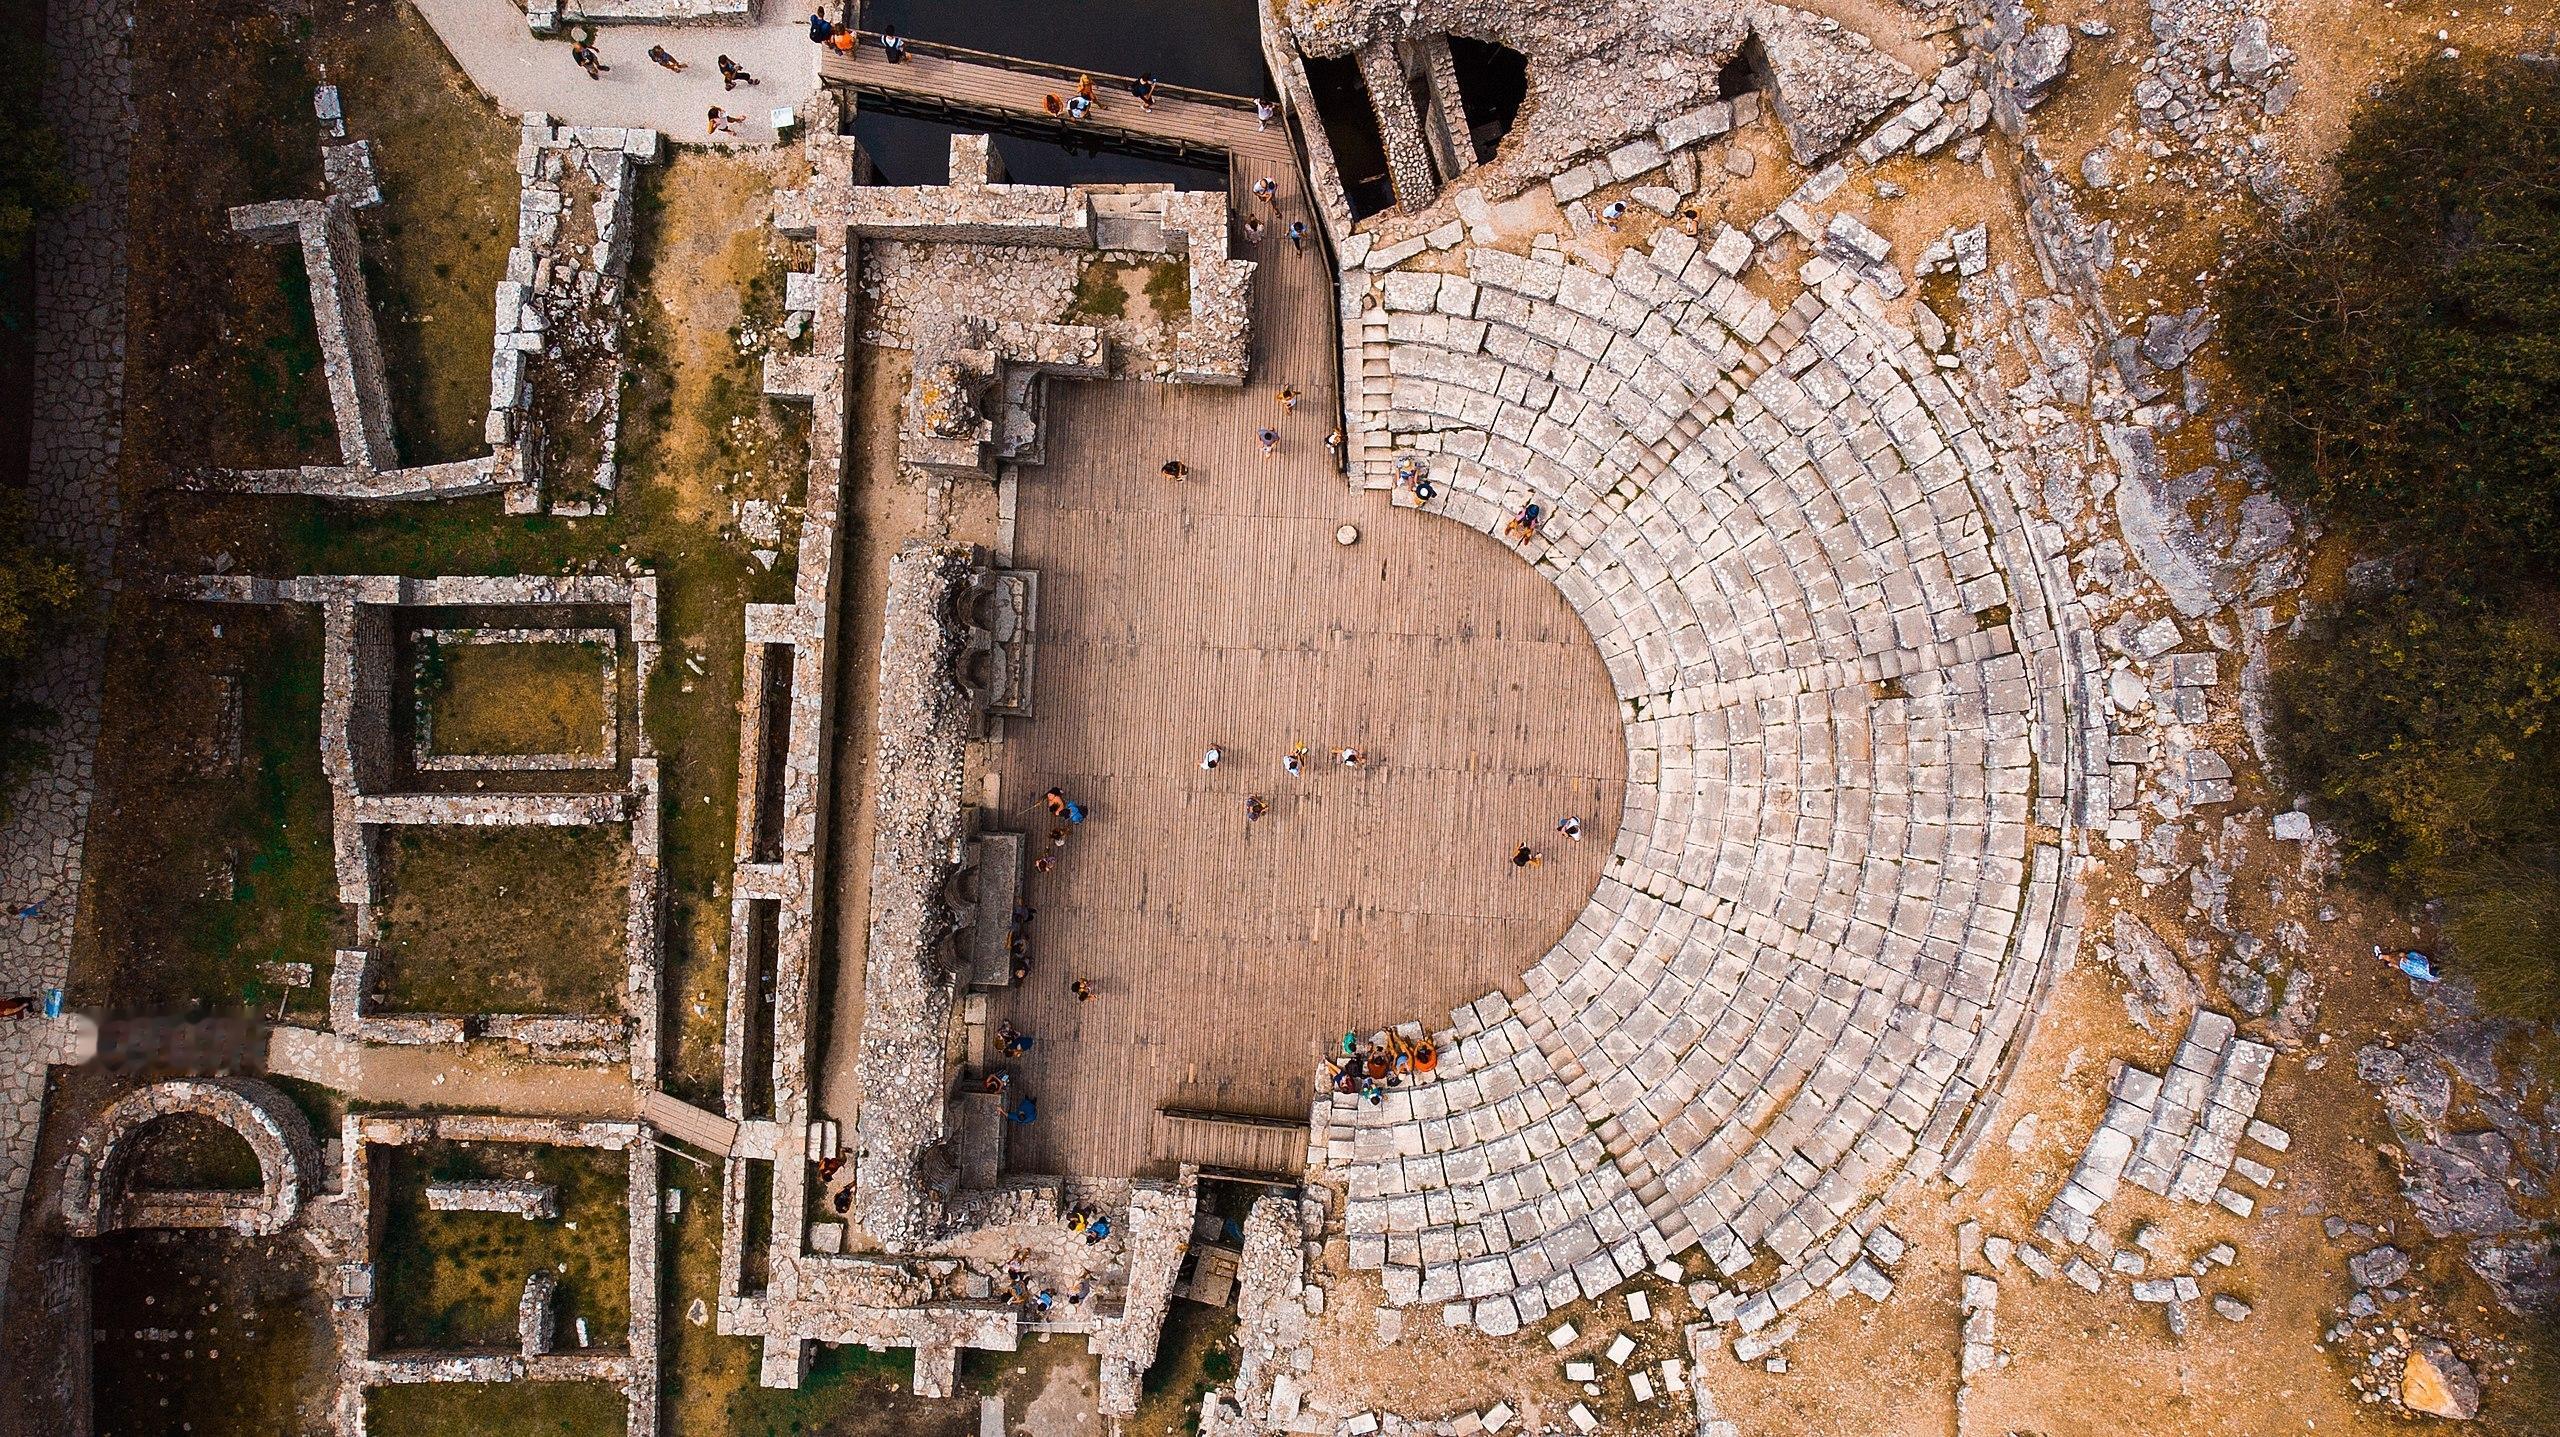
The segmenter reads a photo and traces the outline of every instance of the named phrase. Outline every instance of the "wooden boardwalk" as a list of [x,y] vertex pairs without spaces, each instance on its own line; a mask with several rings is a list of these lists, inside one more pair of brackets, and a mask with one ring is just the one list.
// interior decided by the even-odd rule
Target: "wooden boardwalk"
[[1277,121],[1267,131],[1256,125],[1250,99],[1166,86],[1150,110],[1129,93],[1127,78],[1093,72],[1098,96],[1090,118],[1074,124],[1048,117],[1045,98],[1072,96],[1077,71],[921,42],[911,43],[911,59],[892,64],[869,36],[850,57],[828,51],[819,62],[820,80],[866,94],[923,104],[956,114],[981,114],[1056,125],[1061,142],[1135,141],[1148,148],[1185,147],[1229,155],[1278,170],[1296,167],[1287,134]]
[[[1031,875],[1034,966],[1027,986],[998,994],[991,1009],[1038,1039],[1016,1071],[1041,1118],[1011,1135],[1008,1166],[1019,1171],[1107,1175],[1160,1171],[1176,1160],[1295,1169],[1304,1136],[1159,1118],[1160,1104],[1304,1118],[1315,1056],[1350,1027],[1445,1022],[1451,1005],[1517,982],[1585,903],[1613,839],[1624,787],[1624,741],[1608,677],[1584,627],[1549,583],[1483,535],[1347,487],[1322,444],[1337,411],[1332,279],[1314,246],[1295,254],[1280,235],[1307,210],[1293,163],[1240,153],[1230,171],[1240,210],[1255,178],[1280,183],[1278,213],[1256,251],[1254,382],[1240,391],[1136,382],[1051,384],[1047,465],[1021,473],[1016,561],[1042,573],[1038,717],[1009,724],[996,762],[1008,808],[998,821],[1046,837],[1037,795],[1058,783],[1092,810],[1051,873]],[[1347,771],[1328,756],[1343,744],[1371,750],[1373,766]],[[1515,870],[1507,856],[1523,841],[1547,850],[1541,867]],[[1278,458],[1260,458],[1255,434],[1267,424],[1283,435]],[[1314,748],[1299,778],[1281,766],[1293,742]],[[1246,795],[1267,795],[1272,814],[1248,828]],[[1552,832],[1566,813],[1587,825],[1578,845]],[[1192,467],[1187,484],[1158,476],[1167,456]],[[1080,976],[1101,990],[1083,1005],[1067,989]],[[1290,415],[1275,400],[1281,384],[1304,395]],[[1227,754],[1214,774],[1199,765],[1212,742]],[[1356,546],[1336,544],[1342,523],[1362,527]]]

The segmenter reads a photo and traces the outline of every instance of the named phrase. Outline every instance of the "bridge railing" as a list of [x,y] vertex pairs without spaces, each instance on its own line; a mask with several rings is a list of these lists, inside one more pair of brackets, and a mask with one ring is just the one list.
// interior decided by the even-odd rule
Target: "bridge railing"
[[[1110,90],[1126,96],[1134,77],[979,50],[942,42],[906,39],[907,53],[1059,80],[1071,88],[1079,78],[1091,77],[1098,90]],[[1156,96],[1253,114],[1256,100],[1247,96],[1158,82]],[[878,32],[857,31],[859,41],[877,46],[882,37]]]

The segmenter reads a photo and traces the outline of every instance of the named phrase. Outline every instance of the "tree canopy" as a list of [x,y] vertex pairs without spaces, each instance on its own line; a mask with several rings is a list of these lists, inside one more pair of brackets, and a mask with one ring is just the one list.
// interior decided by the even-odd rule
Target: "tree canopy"
[[2367,884],[2401,901],[2439,900],[2456,962],[2494,1006],[2525,1016],[2560,1016],[2560,812],[2549,800],[2560,780],[2560,67],[2512,59],[2424,61],[2380,92],[2353,121],[2331,196],[2235,266],[2223,299],[2233,372],[2254,403],[2254,429],[2277,490],[2396,576],[2311,610],[2304,638],[2285,647],[2273,678],[2272,726],[2278,764],[2340,835],[2344,856]]
[[2560,66],[2516,59],[2433,60],[2410,69],[2361,111],[2336,162],[2337,188],[2323,203],[2236,265],[2222,294],[2233,370],[2255,399],[2255,434],[2279,492],[2371,546],[2420,547],[2433,563],[2466,569],[2524,567],[2536,578],[2560,577]]

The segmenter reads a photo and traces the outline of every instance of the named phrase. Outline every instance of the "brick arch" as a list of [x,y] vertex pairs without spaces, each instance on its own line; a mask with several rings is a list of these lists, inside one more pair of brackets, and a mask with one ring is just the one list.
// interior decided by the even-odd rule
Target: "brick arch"
[[[79,1140],[67,1166],[62,1201],[66,1223],[82,1238],[136,1228],[223,1230],[247,1236],[273,1235],[292,1225],[319,1169],[319,1153],[306,1118],[279,1089],[253,1079],[174,1080],[135,1089],[117,1098]],[[130,1191],[128,1181],[136,1137],[158,1121],[186,1114],[214,1121],[240,1137],[257,1157],[262,1181],[256,1191],[204,1190]]]

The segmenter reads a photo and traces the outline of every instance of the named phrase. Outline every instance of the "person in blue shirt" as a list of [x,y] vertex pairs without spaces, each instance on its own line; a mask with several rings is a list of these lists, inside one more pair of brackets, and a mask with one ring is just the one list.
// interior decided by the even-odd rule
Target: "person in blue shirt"
[[1036,1121],[1036,1103],[1031,1097],[1025,1094],[1006,1115],[1007,1121],[1020,1125],[1028,1125]]
[[2441,981],[2441,976],[2430,956],[2417,950],[2390,951],[2377,944],[2373,950],[2375,958],[2391,964],[2414,981],[2429,983]]
[[830,41],[834,28],[822,11],[813,11],[808,18],[808,36],[812,43],[824,45]]

